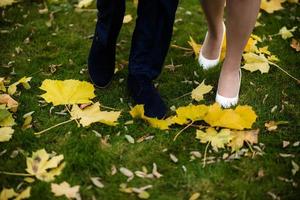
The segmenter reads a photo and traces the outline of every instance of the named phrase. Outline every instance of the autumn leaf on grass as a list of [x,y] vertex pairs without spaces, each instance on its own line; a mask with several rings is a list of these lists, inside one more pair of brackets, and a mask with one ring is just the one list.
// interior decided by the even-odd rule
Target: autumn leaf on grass
[[4,188],[1,192],[0,195],[0,200],[7,200],[12,198],[15,197],[14,199],[16,200],[20,200],[29,198],[30,196],[31,191],[31,187],[27,187],[26,189],[19,193],[16,193],[13,188],[9,189]]
[[132,15],[128,14],[124,16],[123,20],[123,24],[126,24],[131,22],[133,18]]
[[12,115],[12,113],[11,113],[5,109],[0,109],[0,128],[1,126],[4,127],[10,127],[14,125],[15,125],[15,121]]
[[300,51],[300,40],[297,40],[293,38],[292,39],[290,46],[298,52]]
[[7,89],[9,95],[13,95],[17,90],[17,86],[20,84],[22,84],[25,89],[29,89],[31,88],[29,84],[29,81],[33,78],[31,77],[26,77],[26,76],[22,78],[18,81],[12,84],[8,87],[8,91]]
[[203,120],[208,110],[208,106],[204,105],[191,105],[193,104],[186,106],[177,108],[176,111],[176,116],[171,118],[173,122],[182,125],[186,124],[192,121],[193,122]]
[[294,27],[290,29],[287,29],[285,26],[280,29],[278,34],[281,35],[282,38],[286,40],[287,39],[293,37],[293,33],[291,32],[294,32],[297,28],[297,26]]
[[85,81],[71,80],[63,80],[65,81],[57,80],[51,80],[48,79],[44,80],[40,88],[41,89],[47,92],[41,95],[41,97],[45,99],[48,104],[52,102],[54,106],[60,105],[71,104],[78,104],[91,103],[90,99],[94,98],[95,96],[94,91],[94,87],[92,84]]
[[40,149],[39,151],[33,152],[32,157],[27,157],[26,160],[27,166],[26,171],[30,174],[35,176],[40,180],[44,181],[49,182],[54,180],[56,176],[60,175],[62,171],[65,166],[65,162],[61,162],[64,158],[64,156],[63,155],[53,156],[52,157],[44,150],[46,149]]
[[78,8],[86,8],[90,6],[92,5],[90,4],[92,4],[94,0],[80,0],[76,6]]
[[248,105],[242,106],[240,105],[235,108],[235,110],[231,109],[222,109],[220,105],[218,103],[214,103],[216,104],[211,105],[208,110],[206,115],[204,117],[204,121],[214,127],[221,127],[233,129],[242,130],[246,128],[251,128],[257,117],[256,113],[254,112],[251,106],[246,106]]
[[282,3],[286,1],[287,0],[262,0],[261,3],[261,4],[260,8],[270,14],[271,14],[275,11],[281,10],[285,8],[282,7]]
[[0,142],[6,142],[10,140],[14,132],[14,130],[10,127],[4,127],[0,128]]
[[262,73],[268,73],[270,68],[269,61],[263,54],[258,55],[251,52],[249,53],[247,53],[243,54],[244,62],[246,63],[241,67],[249,71],[253,72],[258,70]]
[[0,3],[0,8],[5,7],[11,5],[12,5],[12,4],[17,2],[17,0],[1,0]]
[[25,130],[32,127],[31,123],[33,118],[32,119],[32,114],[35,112],[33,111],[30,112],[23,115],[24,121],[23,125],[22,126],[22,130]]
[[199,101],[203,100],[203,95],[209,93],[212,89],[213,87],[210,85],[205,85],[205,80],[203,80],[201,84],[196,88],[192,91],[191,95],[192,99],[193,99],[199,102]]
[[226,144],[228,144],[232,138],[231,133],[232,132],[228,129],[222,129],[219,133],[213,128],[211,127],[206,129],[206,132],[205,132],[201,130],[197,130],[196,135],[196,139],[199,139],[201,143],[210,143],[213,148],[214,151],[218,151],[218,148],[224,148]]
[[0,78],[0,91],[6,92],[5,82],[4,84],[5,81],[5,78],[1,77]]
[[258,143],[258,139],[259,129],[255,129],[257,130],[243,131],[232,131],[231,133],[232,139],[228,146],[230,146],[232,150],[232,152],[237,151],[242,147],[243,147],[244,143],[246,142],[250,144],[256,144]]
[[9,108],[12,112],[16,112],[18,107],[18,102],[13,99],[10,95],[6,94],[0,94],[0,105],[5,105],[8,110]]
[[100,104],[101,103],[97,102],[96,103],[83,109],[80,109],[78,105],[73,105],[72,109],[70,113],[71,115],[71,119],[78,119],[81,125],[85,127],[86,126],[88,126],[93,123],[98,122],[112,126],[115,126],[117,123],[117,121],[121,113],[121,112],[110,111],[110,112],[100,110]]
[[59,184],[52,183],[51,186],[51,190],[54,194],[56,196],[65,196],[69,199],[80,199],[80,195],[79,192],[80,186],[78,185],[71,187],[68,182],[63,181],[65,182],[63,182]]
[[265,125],[265,126],[269,132],[276,131],[279,125],[282,125],[290,123],[287,121],[276,121],[278,122],[272,121],[268,121],[270,122],[266,122]]
[[190,41],[188,41],[188,43],[192,48],[194,52],[194,53],[196,60],[199,56],[200,50],[202,45],[195,42],[195,41],[190,35]]
[[168,118],[164,120],[162,120],[155,118],[151,118],[144,115],[144,106],[142,105],[137,105],[131,109],[130,114],[133,118],[139,118],[144,120],[148,122],[152,127],[157,128],[162,130],[166,130],[170,128],[168,127],[174,123],[171,119],[172,118]]

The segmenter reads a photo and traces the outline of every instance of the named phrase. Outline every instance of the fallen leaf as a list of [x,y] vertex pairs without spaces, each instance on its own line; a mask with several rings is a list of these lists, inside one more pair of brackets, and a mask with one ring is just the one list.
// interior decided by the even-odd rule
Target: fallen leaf
[[19,2],[16,0],[1,0],[0,3],[0,8],[4,8],[4,7],[12,5],[14,3]]
[[193,99],[199,102],[199,101],[203,100],[203,95],[209,93],[212,89],[213,87],[211,85],[207,85],[205,84],[205,80],[203,80],[201,84],[196,88],[192,91],[191,95],[192,99]]
[[199,56],[200,50],[202,45],[195,42],[195,41],[190,35],[190,41],[188,41],[188,43],[192,48],[194,52],[194,53],[196,60]]
[[282,147],[285,148],[290,145],[290,142],[288,141],[283,141]]
[[19,200],[26,199],[30,197],[31,189],[31,187],[28,187],[16,196],[15,200]]
[[92,4],[94,0],[79,0],[78,4],[75,6],[78,8],[86,8],[90,6],[92,5],[90,4]]
[[3,104],[9,109],[13,112],[16,112],[18,107],[18,102],[13,99],[10,95],[6,94],[0,94],[0,104]]
[[104,186],[102,182],[101,183],[101,178],[99,177],[92,177],[90,178],[92,182],[96,187],[100,188],[104,188]]
[[10,127],[3,127],[1,128],[0,129],[0,142],[6,142],[10,140],[11,139],[14,132],[14,130]]
[[193,193],[189,199],[190,200],[195,200],[199,199],[200,195],[200,193],[196,192],[197,193]]
[[9,95],[13,95],[17,90],[17,86],[20,84],[22,84],[25,89],[29,89],[31,88],[29,84],[29,81],[33,78],[31,77],[26,77],[26,76],[22,78],[16,82],[12,84],[8,87],[8,91],[7,89]]
[[80,109],[78,105],[73,105],[70,113],[71,115],[71,119],[78,119],[81,125],[85,127],[88,126],[93,123],[98,122],[111,126],[113,126],[117,125],[117,121],[120,116],[121,112],[110,111],[110,112],[100,110],[100,104],[101,103],[97,102],[96,103],[90,106],[86,107],[82,110],[83,109]]
[[178,114],[174,117],[172,117],[172,121],[180,125],[183,125],[189,123],[190,121],[194,121],[192,122],[203,120],[207,113],[209,109],[209,107],[205,105],[191,105],[193,104],[186,106],[177,108],[176,110],[176,114]]
[[13,190],[15,189],[9,189],[3,188],[3,189],[0,194],[0,200],[7,200],[12,198],[15,197],[14,200],[19,200],[26,199],[30,197],[31,189],[31,187],[27,187],[26,189],[19,193],[17,193]]
[[170,153],[172,154],[169,154],[171,160],[175,163],[179,162],[178,161],[178,159],[174,154]]
[[282,125],[290,123],[287,121],[277,121],[279,122],[272,121],[268,121],[270,122],[266,122],[265,125],[265,126],[269,132],[276,131],[279,125]]
[[293,38],[292,39],[290,46],[298,52],[300,51],[300,40],[297,40]]
[[276,11],[284,9],[282,6],[282,3],[286,1],[284,0],[262,0],[261,3],[261,4],[260,8],[270,14],[271,14]]
[[124,16],[123,23],[124,24],[130,23],[133,19],[132,15],[128,14]]
[[269,61],[263,54],[258,55],[254,53],[250,52],[251,53],[245,53],[243,54],[243,58],[245,63],[242,67],[242,68],[247,70],[251,72],[257,71],[258,70],[262,73],[268,73],[270,68]]
[[255,121],[256,121],[257,116],[255,112],[253,110],[251,106],[246,106],[248,105],[242,106],[240,105],[235,108],[235,110],[231,109],[222,109],[220,105],[218,103],[214,103],[216,104],[211,105],[208,110],[206,115],[204,117],[204,121],[214,127],[221,127],[233,129],[242,130],[246,128],[250,129]]
[[25,130],[32,127],[31,123],[33,118],[32,119],[32,114],[35,112],[34,111],[24,114],[23,118],[25,119],[23,124],[22,126],[22,130]]
[[218,133],[214,128],[210,127],[206,129],[206,133],[201,130],[197,130],[196,135],[196,139],[199,139],[201,143],[210,143],[214,150],[218,152],[218,148],[225,148],[225,144],[228,144],[229,142],[232,138],[231,131],[228,129],[223,129]]
[[291,162],[292,164],[293,169],[292,167],[292,173],[294,177],[299,170],[299,166],[296,162],[292,160]]
[[79,192],[80,186],[78,185],[71,187],[70,187],[69,183],[68,183],[64,181],[65,182],[63,182],[59,184],[52,183],[51,186],[51,190],[54,194],[56,196],[66,196],[68,199],[77,198],[80,196]]
[[30,174],[35,176],[40,180],[48,182],[55,180],[55,176],[57,176],[61,174],[62,170],[65,166],[65,162],[61,163],[65,156],[61,155],[50,157],[50,155],[44,150],[46,149],[41,149],[37,151],[32,153],[32,157],[27,157],[26,160],[27,166],[26,171]]
[[280,29],[278,34],[281,35],[282,38],[286,40],[287,39],[293,37],[293,33],[291,32],[294,32],[297,28],[297,26],[294,27],[290,29],[287,29],[285,26]]
[[232,139],[228,146],[230,146],[232,150],[232,152],[237,152],[242,146],[243,148],[244,143],[246,142],[250,144],[257,144],[258,142],[258,137],[259,129],[255,129],[257,130],[243,131],[232,131],[231,133]]
[[47,79],[42,82],[42,84],[40,88],[41,89],[47,92],[41,95],[41,97],[45,99],[45,101],[49,103],[53,103],[54,106],[60,105],[73,104],[80,104],[91,103],[90,99],[94,98],[95,97],[94,90],[95,90],[93,85],[92,84],[85,81],[71,80],[63,80],[65,81],[57,80],[51,80]]
[[126,168],[122,167],[118,170],[121,172],[121,173],[127,177],[128,177],[127,182],[128,182],[134,178],[134,173],[130,170]]
[[135,141],[133,137],[129,135],[125,135],[126,140],[130,143],[133,144],[135,143]]

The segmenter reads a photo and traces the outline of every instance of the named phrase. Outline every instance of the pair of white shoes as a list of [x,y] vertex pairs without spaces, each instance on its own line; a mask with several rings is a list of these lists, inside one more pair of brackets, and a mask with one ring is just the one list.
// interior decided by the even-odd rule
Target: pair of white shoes
[[[219,49],[219,54],[217,58],[215,59],[208,59],[203,56],[202,51],[202,47],[199,54],[199,56],[198,61],[200,65],[201,66],[202,66],[204,70],[206,70],[216,66],[220,61],[222,46],[223,43],[225,38],[226,28],[224,22],[223,24],[223,37],[222,42]],[[228,108],[237,104],[238,103],[239,95],[239,89],[236,96],[231,98],[227,97],[221,96],[217,90],[217,92],[215,101],[220,104],[223,108]],[[240,89],[241,81],[241,68],[239,71],[239,87]],[[207,33],[205,38],[206,40],[207,35]]]

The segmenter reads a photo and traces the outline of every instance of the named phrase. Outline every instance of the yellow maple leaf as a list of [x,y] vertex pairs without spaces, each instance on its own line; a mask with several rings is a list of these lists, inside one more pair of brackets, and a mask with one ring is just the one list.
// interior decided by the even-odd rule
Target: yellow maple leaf
[[174,117],[172,117],[172,121],[173,121],[178,124],[181,125],[187,124],[188,122],[193,121],[193,122],[203,120],[208,110],[208,106],[204,105],[191,105],[193,104],[186,106],[177,108],[176,110],[176,114],[178,114]]
[[83,108],[85,109],[80,109],[78,105],[73,105],[72,109],[70,113],[71,115],[71,119],[78,119],[81,125],[85,127],[86,126],[88,126],[93,123],[98,122],[112,126],[114,126],[118,123],[116,123],[121,113],[122,112],[118,112],[110,111],[112,112],[102,111],[100,109],[100,104],[101,103],[97,102],[96,103],[90,106]]
[[258,49],[259,53],[263,53],[263,54],[271,56],[271,52],[268,50],[268,46],[263,46],[265,47],[262,47]]
[[4,127],[0,128],[0,142],[5,142],[10,140],[14,132],[14,130],[10,127]]
[[279,31],[278,34],[281,35],[282,38],[286,40],[287,39],[293,37],[293,33],[291,32],[294,32],[297,28],[297,26],[292,27],[294,28],[289,29],[288,30],[286,26],[282,27]]
[[15,121],[11,113],[4,109],[0,109],[0,128],[1,126],[4,127],[11,127],[15,125]]
[[0,3],[0,8],[5,7],[11,5],[13,5],[11,4],[18,2],[15,0],[1,0]]
[[245,142],[249,143],[250,144],[256,144],[258,141],[258,137],[259,129],[255,129],[257,130],[243,131],[233,131],[231,132],[232,138],[231,142],[227,145],[232,148],[232,152],[237,151],[243,146]]
[[199,83],[199,86],[192,91],[191,95],[192,99],[197,100],[195,101],[199,101],[203,100],[203,95],[209,93],[212,89],[213,87],[210,85],[205,85],[205,81],[204,79],[200,85]]
[[196,135],[196,139],[199,139],[201,143],[210,143],[213,148],[213,150],[218,151],[218,148],[225,148],[225,144],[228,144],[232,138],[231,133],[232,132],[228,129],[223,129],[218,133],[214,128],[210,127],[206,129],[206,132],[205,132],[201,130],[197,130]]
[[166,130],[170,128],[168,127],[171,126],[174,122],[173,123],[172,118],[168,118],[164,120],[162,120],[155,118],[151,118],[144,115],[144,105],[136,105],[131,109],[130,114],[133,118],[139,118],[144,120],[148,122],[152,127],[157,128],[162,130]]
[[20,84],[22,84],[25,89],[29,89],[31,88],[29,84],[29,81],[33,78],[31,77],[26,77],[26,76],[22,78],[21,79],[14,83],[9,86],[7,92],[8,90],[8,94],[13,95],[17,90],[17,86]]
[[244,52],[243,57],[245,64],[241,67],[249,71],[253,72],[258,70],[262,73],[268,73],[270,68],[269,62],[267,58],[262,54],[258,55],[251,52],[249,53],[245,53]]
[[54,106],[58,105],[73,104],[78,104],[91,103],[90,99],[94,98],[95,97],[94,90],[95,90],[93,85],[92,84],[85,81],[71,80],[63,80],[65,81],[57,80],[51,80],[48,79],[44,80],[40,88],[41,89],[47,92],[41,95],[41,97],[45,99],[48,104],[52,102]]
[[281,10],[285,8],[282,7],[282,3],[286,1],[287,0],[262,0],[261,3],[260,8],[268,13],[270,13],[270,14],[274,12],[275,11]]
[[231,109],[223,109],[223,111],[221,107],[218,103],[214,103],[216,104],[211,105],[208,110],[206,115],[204,117],[204,121],[214,127],[221,127],[233,129],[242,130],[246,128],[251,128],[253,124],[256,120],[257,116],[253,110],[252,107],[248,106],[240,106],[240,105],[235,108],[235,110]]
[[188,43],[192,48],[194,52],[194,53],[196,60],[199,56],[200,50],[202,45],[195,42],[195,41],[190,35],[190,41],[188,41]]
[[61,174],[62,170],[65,166],[65,162],[62,162],[65,156],[61,155],[50,157],[50,155],[44,150],[46,149],[41,149],[37,151],[32,153],[32,157],[27,157],[26,160],[27,166],[26,171],[30,174],[36,176],[39,180],[46,181],[46,182],[53,181],[55,177],[56,176]]
[[0,200],[8,200],[14,197],[15,197],[14,200],[18,200],[25,199],[30,197],[31,188],[30,186],[28,187],[20,193],[16,193],[13,188],[9,189],[5,188],[1,191],[0,196]]
[[80,196],[79,192],[80,186],[78,185],[71,187],[68,182],[63,181],[65,182],[63,182],[59,184],[52,183],[51,186],[51,190],[54,194],[56,196],[65,196],[69,199],[76,199]]

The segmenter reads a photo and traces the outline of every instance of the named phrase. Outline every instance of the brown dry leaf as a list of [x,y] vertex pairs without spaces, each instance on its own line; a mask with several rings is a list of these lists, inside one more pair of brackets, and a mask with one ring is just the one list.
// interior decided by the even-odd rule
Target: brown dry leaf
[[258,143],[258,139],[259,129],[255,129],[257,130],[243,131],[232,131],[231,134],[233,137],[231,141],[231,142],[227,145],[231,147],[232,151],[233,152],[237,152],[242,146],[243,148],[244,143],[246,142],[250,144],[256,144]]
[[277,122],[273,121],[268,121],[270,122],[267,122],[266,121],[265,126],[269,132],[276,131],[278,127],[278,125],[282,125],[290,123],[287,121],[279,121]]
[[18,107],[18,102],[13,99],[10,95],[6,94],[0,94],[0,104],[3,104],[9,109],[13,112],[16,112]]
[[70,187],[69,183],[68,183],[64,181],[65,182],[63,182],[59,184],[52,183],[51,186],[51,190],[54,194],[56,196],[65,196],[69,199],[78,199],[80,196],[79,192],[80,186],[78,185],[71,187]]
[[300,51],[300,40],[297,40],[293,38],[292,39],[290,46],[298,52]]

